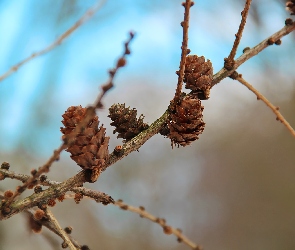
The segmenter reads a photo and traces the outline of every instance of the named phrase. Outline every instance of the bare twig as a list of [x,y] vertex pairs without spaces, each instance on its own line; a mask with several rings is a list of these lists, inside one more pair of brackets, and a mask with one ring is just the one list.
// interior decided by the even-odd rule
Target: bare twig
[[174,234],[177,238],[178,242],[182,242],[189,246],[191,248],[197,250],[201,250],[201,247],[196,244],[189,239],[184,235],[183,235],[181,230],[179,229],[174,228],[166,224],[166,220],[161,218],[159,218],[145,211],[145,208],[141,206],[142,207],[137,207],[131,206],[127,204],[120,200],[119,200],[114,203],[114,205],[119,207],[123,210],[127,210],[133,212],[134,212],[140,215],[140,217],[143,217],[158,224],[162,227],[165,234],[169,235]]
[[78,186],[82,185],[85,181],[85,172],[81,170],[81,172],[65,181],[56,185],[53,185],[46,190],[42,192],[33,194],[23,199],[12,202],[10,206],[7,206],[6,202],[0,204],[0,209],[3,211],[0,214],[0,220],[7,219],[16,214],[25,210],[41,204],[47,203],[49,199],[54,199],[64,194],[71,189]]
[[293,24],[287,25],[277,32],[254,47],[248,50],[241,56],[236,60],[232,70],[228,70],[224,68],[223,68],[217,73],[213,76],[212,86],[216,85],[218,83],[225,78],[229,76],[241,65],[246,61],[259,53],[270,45],[268,41],[271,39],[274,41],[277,41],[284,36],[295,30],[295,22],[291,23]]
[[237,76],[237,77],[232,78],[238,81],[244,85],[251,91],[256,95],[258,100],[262,100],[275,114],[277,117],[276,119],[280,121],[282,121],[280,122],[286,126],[286,127],[295,138],[295,132],[293,128],[292,127],[283,116],[279,111],[279,107],[274,106],[271,102],[256,89],[249,83],[245,80],[243,79],[242,75],[237,73],[238,74],[233,74]]
[[47,47],[39,51],[32,54],[28,57],[18,63],[10,68],[9,70],[0,76],[0,81],[4,80],[6,78],[16,71],[22,66],[28,62],[39,56],[40,56],[50,51],[60,44],[75,31],[83,24],[88,20],[101,8],[105,1],[106,0],[99,0],[95,5],[85,12],[85,14],[72,26],[61,35],[51,44]]
[[58,233],[63,240],[67,247],[68,247],[72,250],[76,250],[79,249],[75,247],[71,240],[68,236],[68,235],[61,227],[53,214],[50,210],[51,209],[46,208],[45,212],[47,216],[50,221],[55,227]]
[[93,199],[97,202],[99,202],[105,205],[107,205],[115,202],[112,197],[102,192],[97,191],[89,189],[82,187],[75,187],[70,190],[76,193],[80,193],[83,195]]
[[[39,184],[45,186],[49,186],[53,187],[38,193],[38,195],[34,194],[22,200],[14,202],[11,207],[14,208],[10,212],[14,214],[18,213],[37,205],[41,203],[46,203],[47,200],[52,199],[59,197],[65,193],[65,192],[70,191],[84,195],[89,197],[93,199],[97,202],[101,202],[102,204],[106,205],[110,203],[115,203],[112,197],[102,192],[97,191],[88,189],[83,187],[77,187],[79,180],[77,180],[85,174],[81,173],[74,177],[64,182],[60,182],[52,181],[47,179]],[[8,170],[0,169],[0,174],[6,178],[16,179],[24,182],[30,178],[30,176],[16,173],[12,171]],[[0,220],[8,218],[12,216],[9,214],[8,216],[0,217]],[[29,201],[34,199],[34,202],[30,204]]]
[[174,99],[177,103],[180,97],[184,75],[185,66],[186,58],[187,55],[189,50],[187,49],[188,45],[188,37],[189,19],[189,15],[190,7],[192,7],[194,3],[193,1],[187,0],[183,3],[184,9],[185,7],[184,16],[184,21],[181,22],[181,26],[183,27],[183,37],[181,49],[182,50],[181,55],[180,65],[178,73],[178,81],[175,95]]
[[63,144],[56,150],[55,150],[53,154],[47,162],[41,167],[36,171],[33,170],[33,173],[31,177],[25,181],[23,185],[18,187],[14,193],[14,194],[6,204],[6,206],[9,206],[15,199],[17,197],[29,187],[35,184],[36,184],[36,180],[39,178],[42,173],[46,173],[49,172],[49,169],[51,165],[54,161],[58,160],[60,154],[67,146],[64,144]]
[[[61,233],[60,232],[52,222],[52,221],[45,218],[37,221],[37,222],[48,229],[52,232],[61,237]],[[74,237],[69,234],[68,233],[68,237],[75,247],[79,249],[81,248],[81,246],[77,240],[73,238]],[[35,220],[34,215],[34,213],[38,210],[34,209],[30,209],[32,210],[27,210],[23,212],[27,215],[34,220]],[[46,239],[47,237],[43,234]],[[55,247],[56,249],[56,244]]]
[[243,11],[241,12],[242,18],[237,34],[235,34],[235,38],[236,37],[231,51],[227,59],[226,57],[225,60],[224,67],[229,70],[230,70],[233,68],[234,62],[234,57],[235,57],[238,46],[242,37],[242,34],[246,23],[247,17],[251,3],[252,0],[246,0],[245,6]]
[[[101,192],[89,189],[82,187],[73,187],[68,190],[69,191],[70,191],[83,194],[84,196],[88,196],[92,198],[97,202],[101,202],[105,205],[110,203],[114,203],[114,201],[112,197],[103,192]],[[20,174],[13,171],[2,169],[0,169],[0,174],[5,178],[15,179],[24,182],[25,182],[31,177],[28,175]],[[38,184],[42,186],[55,186],[61,184],[61,182],[53,181],[46,178],[46,180],[42,181],[38,179]]]

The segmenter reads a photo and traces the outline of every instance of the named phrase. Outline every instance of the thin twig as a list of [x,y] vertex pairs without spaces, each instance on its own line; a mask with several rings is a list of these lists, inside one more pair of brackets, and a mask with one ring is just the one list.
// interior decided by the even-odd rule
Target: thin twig
[[68,147],[64,144],[63,144],[56,150],[55,150],[53,154],[45,164],[41,167],[39,167],[38,171],[35,172],[30,178],[26,180],[22,186],[17,187],[17,188],[12,197],[7,201],[6,206],[9,206],[16,198],[17,197],[29,187],[33,185],[32,184],[36,183],[36,181],[41,175],[41,174],[49,172],[49,169],[53,162],[57,160],[58,160],[59,156],[62,151],[63,150],[67,148]]
[[[29,218],[33,219],[35,221],[43,226],[47,228],[52,232],[60,237],[62,237],[61,233],[60,232],[57,228],[55,224],[52,223],[52,221],[44,218],[45,219],[37,220],[37,222],[35,218],[34,217],[34,213],[38,210],[34,209],[30,209],[32,210],[28,210],[24,211],[25,214],[29,216]],[[72,236],[68,234],[69,235],[67,235],[70,240],[75,247],[79,249],[81,248],[81,246]]]
[[47,203],[48,200],[57,198],[65,193],[74,187],[76,187],[82,185],[85,181],[85,173],[86,172],[82,171],[76,175],[59,184],[50,186],[50,187],[42,192],[38,193],[35,193],[23,199],[14,201],[8,208],[7,204],[5,202],[0,206],[2,211],[2,213],[0,213],[0,221],[6,219],[7,219],[16,214],[25,210],[33,207],[38,205],[42,203]]
[[238,46],[242,37],[243,31],[246,23],[247,17],[251,3],[252,0],[246,0],[245,6],[243,11],[241,12],[242,18],[237,34],[235,34],[235,38],[236,37],[231,51],[227,59],[226,57],[225,60],[224,67],[229,70],[230,70],[233,68],[234,62],[234,57],[235,57]]
[[70,190],[76,193],[79,193],[83,195],[93,199],[97,202],[99,202],[103,204],[103,205],[107,205],[115,202],[113,198],[105,193],[94,190],[89,189],[82,187],[75,187]]
[[39,56],[40,56],[50,51],[59,45],[75,31],[83,24],[88,20],[101,8],[105,1],[106,0],[99,0],[95,5],[85,12],[85,14],[72,26],[61,35],[51,44],[47,47],[39,51],[32,54],[28,57],[18,63],[10,68],[9,70],[0,76],[0,81],[4,80],[6,78],[16,71],[22,66],[28,62]]
[[[67,191],[71,191],[77,193],[87,196],[93,199],[97,202],[99,202],[105,205],[109,204],[114,202],[113,198],[106,193],[93,190],[82,187],[77,187],[77,183],[81,182],[79,179],[81,174],[72,178],[71,182],[68,180],[62,183],[60,182],[54,181],[47,179],[41,182],[39,180],[38,184],[42,186],[51,186],[53,189],[48,189],[41,192],[36,196],[36,194],[33,194],[22,201],[17,201],[17,206],[12,205],[14,214],[18,213],[37,205],[39,203],[27,204],[30,199],[35,201],[36,198],[39,202],[44,201],[44,202],[49,199],[53,199],[61,196]],[[31,177],[28,175],[20,174],[10,170],[0,169],[0,174],[5,178],[15,179],[24,182],[25,182]],[[63,187],[65,185],[69,186],[66,191]],[[51,196],[54,192],[54,196],[52,198]],[[1,219],[7,219],[6,217]]]
[[182,84],[183,83],[185,67],[186,57],[188,53],[188,48],[187,50],[188,44],[188,37],[189,19],[189,15],[190,9],[193,5],[195,3],[191,2],[193,1],[187,0],[186,1],[183,5],[185,9],[184,14],[184,21],[181,22],[181,26],[183,27],[183,37],[181,49],[181,56],[180,65],[178,73],[178,81],[175,95],[174,99],[177,103],[179,99],[181,94]]
[[283,116],[279,111],[279,108],[275,106],[263,95],[249,83],[245,80],[243,79],[241,74],[236,74],[239,75],[235,78],[234,79],[240,82],[256,95],[258,100],[261,100],[273,111],[277,118],[276,119],[280,121],[281,121],[281,123],[285,125],[285,126],[294,137],[295,137],[295,132],[293,128],[292,127]]
[[72,250],[76,250],[79,249],[75,247],[70,238],[69,238],[67,233],[62,229],[57,220],[53,214],[50,210],[51,209],[46,208],[45,212],[48,218],[55,227],[57,229],[58,233],[60,236],[64,241],[68,247]]
[[127,210],[133,212],[134,212],[140,215],[140,217],[143,217],[160,225],[163,229],[164,233],[170,235],[170,234],[174,234],[177,238],[178,242],[182,242],[184,243],[193,249],[198,250],[202,248],[199,246],[182,234],[182,230],[174,228],[166,224],[166,220],[155,216],[145,211],[145,208],[141,206],[142,207],[137,207],[131,206],[125,203],[122,202],[124,201],[119,200],[114,203],[114,205],[119,207],[123,210]]
[[[67,191],[71,191],[75,193],[79,193],[85,196],[92,198],[97,202],[101,202],[102,204],[106,205],[110,203],[114,203],[114,199],[109,195],[103,192],[85,188],[86,187],[72,187]],[[21,174],[14,172],[14,171],[2,169],[0,167],[0,175],[2,175],[4,179],[5,178],[15,179],[24,182],[26,182],[30,177],[29,175]],[[60,184],[61,184],[61,182],[53,181],[47,178],[43,181],[38,180],[38,185],[43,186],[56,186]],[[0,195],[1,197],[1,192]]]
[[270,40],[277,41],[283,37],[284,36],[295,30],[295,22],[292,23],[292,24],[284,26],[282,29],[272,35],[268,38],[264,40],[260,43],[254,47],[248,50],[241,56],[236,60],[232,70],[228,70],[224,68],[223,68],[217,73],[213,76],[212,87],[218,83],[225,78],[229,76],[241,65],[246,61],[259,53],[270,45],[268,41]]

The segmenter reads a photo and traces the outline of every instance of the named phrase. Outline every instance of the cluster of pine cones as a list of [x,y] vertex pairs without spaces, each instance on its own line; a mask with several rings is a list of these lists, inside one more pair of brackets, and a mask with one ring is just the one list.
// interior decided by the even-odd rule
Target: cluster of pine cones
[[160,132],[161,134],[166,136],[171,139],[171,145],[186,146],[198,139],[200,134],[203,132],[205,125],[202,112],[204,108],[201,104],[201,100],[205,100],[209,98],[211,84],[213,77],[213,69],[210,60],[205,61],[203,56],[199,57],[195,55],[187,55],[184,76],[184,81],[186,84],[185,88],[192,91],[187,95],[183,94],[177,104],[173,99],[170,105],[170,120]]
[[[108,145],[110,138],[105,136],[105,128],[102,126],[98,127],[99,123],[98,116],[94,116],[80,133],[77,134],[76,139],[73,144],[68,147],[66,151],[70,152],[71,156],[70,156],[82,169],[86,170],[88,182],[95,182],[97,179],[109,156]],[[130,140],[144,130],[148,128],[147,124],[143,122],[144,115],[142,115],[137,119],[137,110],[135,109],[126,108],[124,104],[113,104],[109,110],[109,116],[112,121],[111,125],[115,127],[114,133],[118,132],[118,138],[123,138],[125,142]],[[80,106],[70,106],[62,116],[63,118],[62,122],[65,126],[60,128],[63,135],[64,140],[86,116],[87,108],[83,108]]]
[[[169,107],[170,114],[169,121],[163,128],[160,133],[171,139],[171,145],[185,146],[198,139],[199,135],[203,132],[205,125],[202,112],[204,108],[201,104],[201,100],[208,99],[210,91],[213,74],[212,64],[209,60],[206,62],[204,57],[200,57],[193,55],[186,58],[184,81],[186,84],[186,88],[192,91],[187,95],[183,93],[177,103],[173,99]],[[103,167],[109,156],[108,145],[110,137],[105,136],[105,128],[102,126],[98,127],[99,123],[98,117],[94,116],[88,123],[84,129],[77,134],[75,142],[66,149],[71,153],[71,157],[80,167],[88,172],[90,182],[96,181]],[[109,109],[109,116],[112,121],[111,125],[115,127],[113,133],[118,133],[118,138],[122,138],[125,143],[130,140],[141,132],[149,127],[143,120],[144,116],[142,114],[137,119],[137,109],[125,108],[125,104],[114,104]],[[64,125],[61,130],[64,139],[76,128],[77,124],[85,118],[87,109],[80,106],[70,106],[62,116],[63,118],[62,122]]]

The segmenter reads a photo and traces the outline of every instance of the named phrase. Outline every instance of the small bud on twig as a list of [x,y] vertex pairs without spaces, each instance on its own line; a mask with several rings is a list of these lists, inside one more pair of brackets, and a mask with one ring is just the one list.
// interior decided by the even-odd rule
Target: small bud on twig
[[11,165],[7,162],[3,162],[1,165],[1,169],[9,170],[10,166]]

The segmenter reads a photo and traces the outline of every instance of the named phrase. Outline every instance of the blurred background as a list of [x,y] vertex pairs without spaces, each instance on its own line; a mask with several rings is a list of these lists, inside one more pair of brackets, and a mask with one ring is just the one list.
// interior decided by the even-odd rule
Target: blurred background
[[[184,234],[207,250],[245,249],[295,249],[295,140],[265,104],[257,100],[255,95],[242,85],[230,79],[226,79],[212,89],[210,99],[203,102],[206,127],[199,140],[187,147],[171,149],[169,140],[159,135],[154,136],[138,152],[134,152],[105,171],[96,183],[85,186],[106,193],[131,205],[145,207],[147,211],[166,220],[169,225],[183,230]],[[125,67],[121,69],[115,79],[115,87],[103,98],[105,108],[98,112],[101,121],[107,128],[107,134],[111,136],[110,150],[123,143],[113,135],[107,109],[114,103],[125,103],[145,116],[145,121],[150,124],[165,111],[175,92],[177,77],[175,73],[179,66],[182,31],[180,24],[183,18],[183,8],[180,1],[160,0],[114,1],[110,0],[89,20],[53,51],[29,62],[12,75],[0,82],[0,160],[11,163],[11,170],[27,175],[31,169],[40,167],[61,143],[61,116],[69,106],[78,105],[86,106],[93,103],[103,83],[108,79],[108,69],[112,68],[123,51],[123,43],[128,37],[129,30],[137,33],[130,46],[132,52]],[[92,249],[170,249],[174,250],[189,249],[186,245],[177,243],[176,237],[163,234],[161,227],[128,211],[124,211],[111,205],[105,206],[84,198],[78,206],[72,199],[59,203],[52,209],[63,228],[71,225],[74,229],[72,235],[82,244],[86,244]],[[74,24],[96,1],[92,0],[35,1],[31,0],[0,0],[0,7],[0,71],[1,75],[18,62],[49,45]],[[295,126],[295,76],[294,71],[295,39],[294,32],[282,39],[282,46],[271,46],[241,66],[238,71],[276,106],[293,127]],[[189,47],[193,53],[211,60],[216,74],[222,67],[224,58],[228,56],[240,22],[244,1],[224,0],[216,1],[196,1],[191,13],[189,36]],[[285,19],[290,17],[282,0],[253,1],[237,57],[241,55],[243,48],[254,46],[283,27]],[[41,234],[33,234],[28,230],[26,217],[21,213],[8,220],[0,223],[0,249],[61,249],[62,240],[44,228]],[[68,152],[63,152],[59,162],[54,163],[48,176],[51,180],[62,181],[76,174],[80,169],[70,158]],[[0,182],[0,190],[14,189],[20,182],[7,179]],[[26,191],[25,196],[33,192]]]

